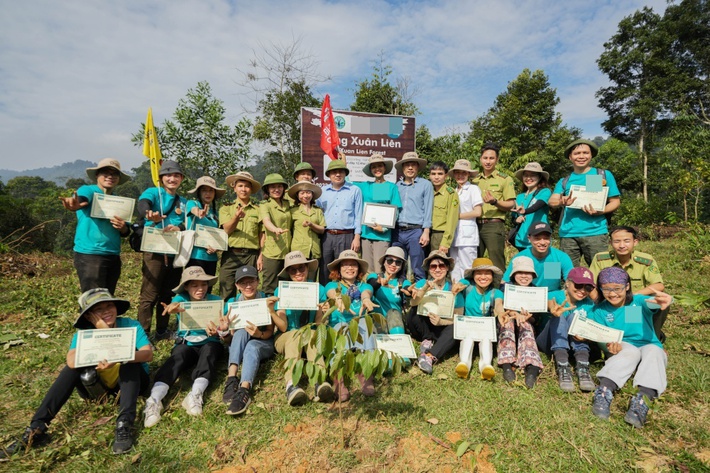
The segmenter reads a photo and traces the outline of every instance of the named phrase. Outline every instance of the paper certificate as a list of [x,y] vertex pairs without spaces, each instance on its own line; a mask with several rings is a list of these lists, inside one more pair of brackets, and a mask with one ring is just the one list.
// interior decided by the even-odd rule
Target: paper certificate
[[91,207],[90,216],[94,218],[109,219],[113,218],[117,216],[128,222],[132,220],[136,199],[99,193],[94,193]]
[[110,363],[113,362],[126,362],[135,360],[137,329],[135,326],[128,328],[116,328],[102,329],[80,330],[77,334],[77,342],[75,350],[75,368],[97,365],[101,361],[105,360]]
[[264,326],[272,323],[266,300],[265,298],[230,303],[228,315],[231,321],[229,328],[235,330],[245,328],[248,321],[257,326]]
[[570,193],[572,197],[576,199],[568,208],[581,209],[585,206],[590,205],[597,211],[603,211],[606,205],[609,188],[607,187],[602,187],[601,191],[595,192],[586,191],[586,186],[572,185],[570,188]]
[[589,340],[602,343],[621,342],[623,337],[624,331],[607,327],[591,320],[586,317],[581,317],[576,314],[570,325],[568,332],[569,335],[574,335]]
[[185,312],[179,313],[179,331],[196,330],[203,330],[207,328],[209,322],[211,321],[217,326],[219,326],[219,319],[223,312],[223,300],[213,300],[209,301],[195,301],[180,303]]
[[455,297],[453,293],[449,291],[435,290],[429,290],[422,298],[418,306],[417,315],[428,316],[429,312],[433,313],[444,319],[449,319],[453,318]]
[[410,335],[402,334],[393,335],[387,334],[376,334],[375,338],[376,342],[376,348],[379,349],[391,352],[403,358],[416,359],[417,357]]
[[180,239],[181,233],[178,231],[163,231],[162,229],[151,226],[145,226],[144,229],[141,244],[141,252],[147,252],[174,255],[178,255],[180,248]]
[[278,304],[278,308],[284,310],[317,310],[319,299],[319,284],[311,282],[302,282],[280,281],[278,287],[278,293],[279,299]]
[[216,250],[226,251],[228,248],[228,237],[225,231],[219,228],[205,226],[198,223],[195,228],[196,232],[196,236],[194,246],[205,248],[211,247]]
[[373,224],[377,224],[385,228],[394,228],[397,217],[397,207],[395,206],[385,204],[365,203],[363,211],[362,224],[364,225]]
[[489,340],[493,342],[497,341],[496,318],[488,316],[480,317],[458,315],[454,317],[454,339],[460,340],[469,339],[476,341]]
[[520,312],[522,308],[531,313],[543,313],[548,311],[547,302],[548,287],[537,287],[521,286],[506,284],[504,290],[504,309],[512,310]]

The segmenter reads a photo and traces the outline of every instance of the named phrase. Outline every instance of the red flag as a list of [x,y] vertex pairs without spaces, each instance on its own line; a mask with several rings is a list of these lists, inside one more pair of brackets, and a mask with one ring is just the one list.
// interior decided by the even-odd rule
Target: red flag
[[321,141],[320,145],[324,152],[334,161],[337,157],[336,151],[339,144],[339,138],[336,126],[335,127],[334,119],[330,102],[330,98],[328,94],[326,94],[321,111]]

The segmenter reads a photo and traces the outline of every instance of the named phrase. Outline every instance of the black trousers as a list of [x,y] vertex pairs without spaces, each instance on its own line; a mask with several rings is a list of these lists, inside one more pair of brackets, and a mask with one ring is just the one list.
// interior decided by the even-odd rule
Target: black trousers
[[82,293],[88,290],[96,288],[107,288],[114,296],[117,283],[120,277],[122,264],[121,259],[119,255],[93,255],[78,253],[74,252],[74,265],[76,269],[79,280]]
[[415,306],[410,309],[407,320],[408,327],[413,338],[419,341],[428,340],[432,340],[435,344],[429,352],[439,360],[443,359],[449,352],[458,347],[459,341],[454,338],[454,325],[450,325],[436,326],[431,323],[429,317],[425,317],[417,314],[417,307]]
[[182,369],[194,365],[196,365],[192,372],[192,380],[202,377],[210,380],[214,372],[214,367],[216,362],[222,354],[224,349],[220,342],[210,342],[199,346],[189,346],[186,344],[176,344],[172,350],[171,355],[161,367],[155,375],[154,382],[161,382],[171,386],[178,378]]

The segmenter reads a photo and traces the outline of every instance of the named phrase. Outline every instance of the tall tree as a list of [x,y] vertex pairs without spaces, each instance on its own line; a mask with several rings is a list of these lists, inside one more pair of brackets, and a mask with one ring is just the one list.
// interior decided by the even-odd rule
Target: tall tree
[[390,77],[393,73],[392,67],[385,62],[384,53],[381,52],[373,66],[372,76],[368,79],[364,79],[356,83],[356,88],[354,94],[354,102],[350,105],[350,109],[355,111],[396,115],[412,116],[418,114],[418,109],[412,100],[417,91],[412,86],[409,78],[399,78],[393,86],[390,82]]

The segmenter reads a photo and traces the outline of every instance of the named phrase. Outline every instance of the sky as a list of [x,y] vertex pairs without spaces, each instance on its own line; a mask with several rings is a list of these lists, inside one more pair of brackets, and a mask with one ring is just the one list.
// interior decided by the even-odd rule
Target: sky
[[392,77],[406,78],[416,92],[412,99],[420,110],[416,125],[426,124],[434,136],[468,129],[468,122],[486,112],[507,86],[524,68],[544,70],[561,101],[557,108],[567,125],[579,127],[587,138],[605,135],[601,125],[606,116],[598,107],[595,92],[609,83],[597,68],[596,61],[622,19],[647,5],[662,14],[667,0],[469,1],[378,0],[344,1],[141,0],[109,1],[0,0],[0,169],[22,170],[55,165],[80,159],[96,162],[105,157],[116,157],[128,171],[146,159],[130,141],[152,106],[155,125],[171,118],[181,98],[200,81],[209,81],[214,96],[224,102],[228,124],[236,124],[241,117],[248,116],[249,89],[240,85],[256,52],[299,41],[299,51],[315,60],[314,74],[331,79],[317,84],[314,94],[320,99],[328,92],[334,109],[348,110],[357,81],[370,77],[380,53],[393,70]]

